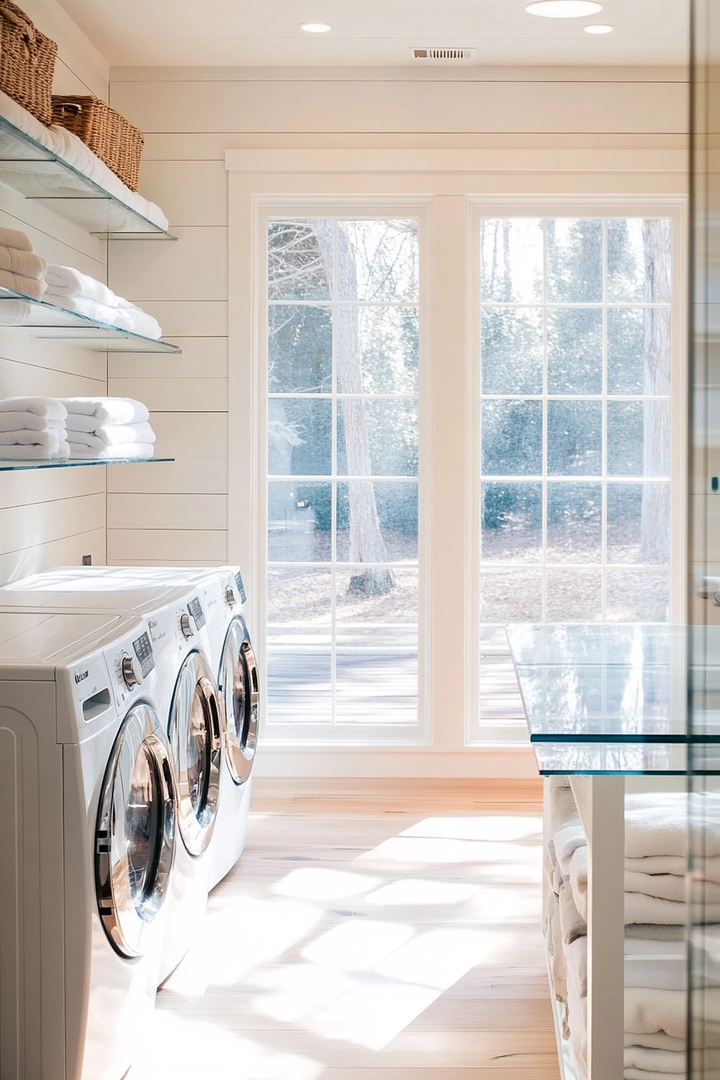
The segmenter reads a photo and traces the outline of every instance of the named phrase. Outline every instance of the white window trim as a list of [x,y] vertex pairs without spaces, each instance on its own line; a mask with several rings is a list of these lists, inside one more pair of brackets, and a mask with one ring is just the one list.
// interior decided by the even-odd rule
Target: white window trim
[[468,354],[467,463],[467,551],[470,562],[466,569],[467,580],[474,582],[467,612],[466,635],[469,709],[466,714],[466,742],[468,746],[503,745],[495,728],[492,742],[486,738],[479,706],[480,645],[479,640],[479,584],[476,576],[480,561],[480,225],[483,218],[522,217],[662,217],[671,219],[673,234],[672,263],[671,454],[671,491],[670,622],[685,622],[687,599],[686,576],[682,570],[686,564],[688,496],[687,487],[687,413],[688,409],[687,316],[685,285],[687,278],[687,225],[688,205],[686,197],[648,196],[590,197],[586,196],[491,198],[471,198],[468,203],[471,220],[471,253],[469,280],[469,309],[471,313]]
[[[686,220],[687,160],[683,150],[569,148],[565,149],[369,150],[227,150],[229,197],[229,405],[229,559],[242,565],[249,584],[251,630],[256,628],[258,534],[256,528],[258,391],[253,364],[257,335],[257,204],[270,197],[280,204],[310,203],[322,191],[326,202],[343,196],[362,197],[367,206],[418,201],[431,208],[431,259],[440,266],[448,253],[464,268],[465,281],[437,278],[426,331],[432,354],[431,398],[441,433],[432,444],[432,472],[426,479],[428,499],[434,490],[427,568],[430,573],[428,623],[432,652],[427,674],[432,743],[413,746],[264,746],[258,760],[258,774],[277,776],[536,777],[535,759],[530,749],[467,743],[473,728],[475,673],[473,590],[464,588],[470,568],[474,574],[474,512],[473,357],[472,225],[475,213],[520,213],[523,206],[566,214],[571,207],[605,205],[622,214],[622,207],[662,207]],[[446,494],[445,485],[451,464],[461,479],[462,490]],[[460,407],[444,393],[448,377],[463,394]],[[442,360],[452,354],[446,377]]]

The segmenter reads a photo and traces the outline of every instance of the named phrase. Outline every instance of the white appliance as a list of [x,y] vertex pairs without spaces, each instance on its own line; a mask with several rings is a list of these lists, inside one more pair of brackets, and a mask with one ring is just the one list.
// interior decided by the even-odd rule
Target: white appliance
[[212,870],[210,845],[216,823],[222,773],[222,711],[213,674],[207,659],[207,643],[201,628],[204,624],[197,589],[164,585],[135,589],[118,587],[117,578],[107,583],[113,587],[104,589],[99,578],[96,589],[74,587],[88,584],[85,579],[75,582],[78,567],[36,575],[0,589],[0,610],[87,611],[137,615],[147,618],[158,672],[158,698],[156,705],[170,742],[178,796],[178,840],[175,868],[168,894],[165,937],[159,968],[159,982],[164,981],[182,960],[200,929],[206,906]]
[[252,770],[256,752],[259,721],[259,677],[255,655],[245,619],[246,596],[240,569],[232,566],[204,568],[150,567],[96,567],[63,567],[14,584],[10,589],[29,587],[60,591],[67,588],[112,591],[194,587],[199,593],[205,626],[198,627],[196,620],[189,616],[190,625],[202,636],[201,646],[205,648],[220,690],[222,734],[225,751],[221,777],[218,814],[211,849],[210,888],[222,880],[239,859],[245,843],[252,785]]
[[172,879],[176,824],[175,783],[164,725],[156,711],[158,677],[147,621],[114,615],[34,613],[0,613],[0,1074],[4,1080],[120,1080],[141,1050],[153,1014],[169,885]]

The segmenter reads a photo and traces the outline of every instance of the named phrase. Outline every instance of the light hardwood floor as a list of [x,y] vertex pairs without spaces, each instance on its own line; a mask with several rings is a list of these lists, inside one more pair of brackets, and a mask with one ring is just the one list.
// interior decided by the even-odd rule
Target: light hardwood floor
[[158,996],[155,1045],[138,1077],[158,1080],[414,1080],[558,1080],[558,1066],[540,928],[541,788],[536,782],[451,781],[349,781],[257,782],[246,850],[239,865],[212,893],[200,940]]

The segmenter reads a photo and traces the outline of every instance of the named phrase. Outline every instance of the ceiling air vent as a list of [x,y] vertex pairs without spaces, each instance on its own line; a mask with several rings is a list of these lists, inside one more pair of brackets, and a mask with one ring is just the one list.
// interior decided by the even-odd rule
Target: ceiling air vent
[[426,63],[471,63],[475,58],[477,49],[471,48],[427,47],[429,48],[416,48],[412,50],[414,59]]

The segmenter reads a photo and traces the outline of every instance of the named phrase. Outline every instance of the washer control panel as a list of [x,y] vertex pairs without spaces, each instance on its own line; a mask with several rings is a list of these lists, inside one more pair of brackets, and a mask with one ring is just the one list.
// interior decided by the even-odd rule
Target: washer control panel
[[133,641],[133,648],[136,658],[140,665],[141,673],[143,678],[147,676],[155,667],[155,659],[149,633],[146,631]]
[[241,573],[239,570],[234,574],[235,583],[241,604],[245,604],[247,598]]
[[188,603],[188,611],[193,618],[196,629],[199,630],[204,626],[206,621],[202,605],[198,596],[194,596]]
[[125,706],[139,691],[156,667],[156,661],[149,623],[144,623],[111,649],[106,650],[105,656],[110,675],[116,701],[119,706]]

